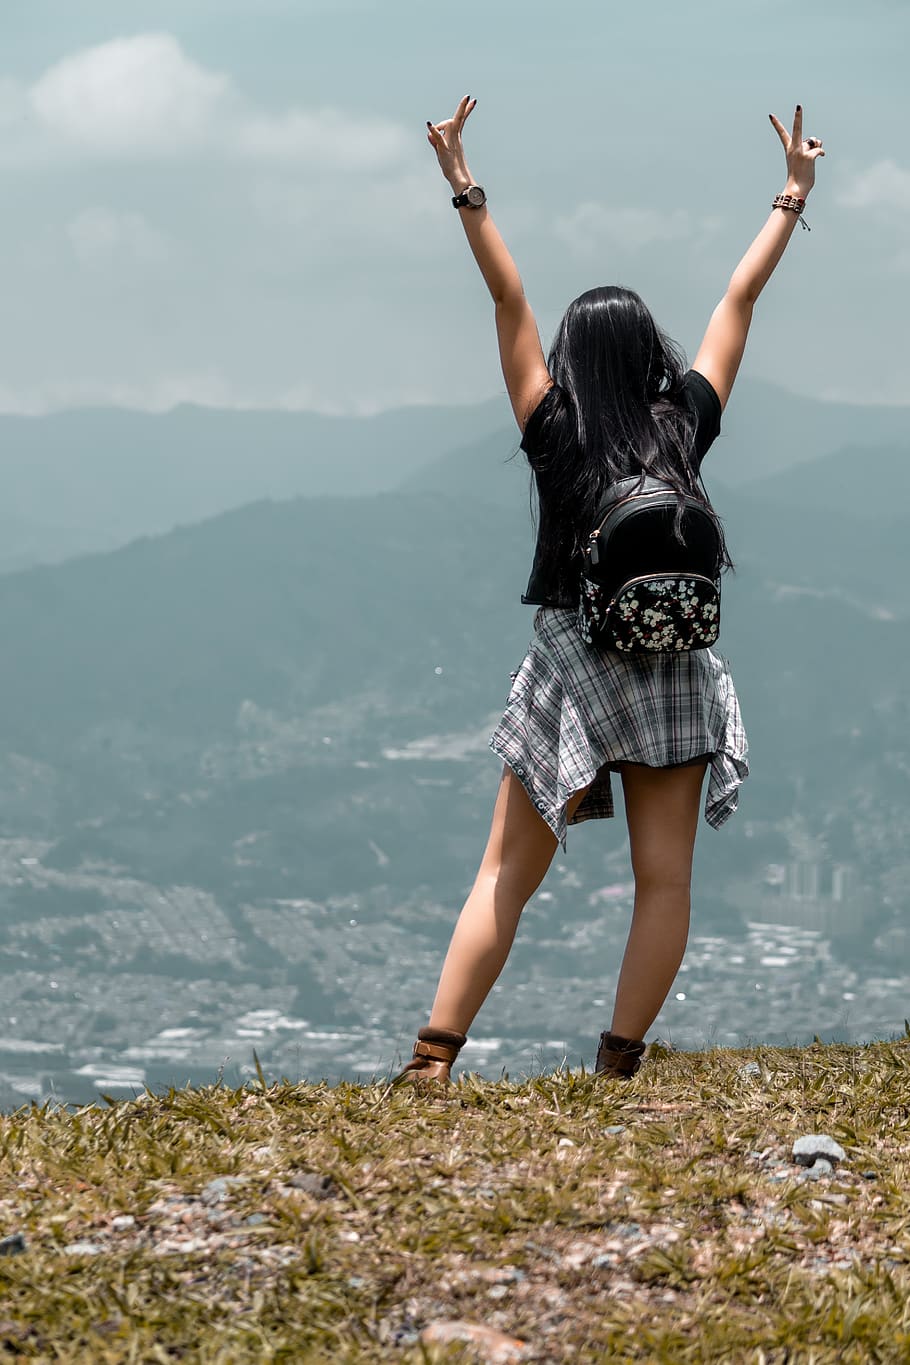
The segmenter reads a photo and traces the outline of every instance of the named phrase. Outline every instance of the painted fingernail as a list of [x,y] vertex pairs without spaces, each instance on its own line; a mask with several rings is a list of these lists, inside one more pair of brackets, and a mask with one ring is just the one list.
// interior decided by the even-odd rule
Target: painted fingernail
[[797,112],[802,112],[802,106],[799,104],[797,104],[796,109]]
[[431,121],[427,120],[427,125],[428,129],[431,129],[432,127]]

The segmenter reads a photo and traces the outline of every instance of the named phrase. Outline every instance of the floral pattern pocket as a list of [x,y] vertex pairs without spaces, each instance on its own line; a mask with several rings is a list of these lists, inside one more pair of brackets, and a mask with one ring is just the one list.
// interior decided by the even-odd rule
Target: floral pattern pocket
[[584,640],[591,645],[610,648],[626,654],[680,652],[710,647],[718,639],[720,623],[720,596],[717,584],[702,575],[659,574],[628,580],[609,601],[602,586],[587,577],[582,578],[578,625]]

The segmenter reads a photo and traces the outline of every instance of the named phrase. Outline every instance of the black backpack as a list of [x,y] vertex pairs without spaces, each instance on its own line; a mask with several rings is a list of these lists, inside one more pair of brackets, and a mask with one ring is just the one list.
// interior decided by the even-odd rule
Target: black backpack
[[[720,528],[709,507],[691,495],[678,493],[669,483],[650,476],[634,476],[616,481],[599,508],[595,524],[582,549],[579,627],[586,644],[627,654],[680,652],[708,647],[718,639],[720,623],[720,577],[723,555]],[[675,533],[678,515],[680,535]]]

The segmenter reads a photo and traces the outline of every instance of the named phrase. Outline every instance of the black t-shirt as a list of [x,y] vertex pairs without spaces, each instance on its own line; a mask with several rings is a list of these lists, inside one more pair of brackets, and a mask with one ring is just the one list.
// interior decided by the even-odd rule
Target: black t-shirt
[[[541,444],[540,434],[544,419],[571,420],[564,392],[555,384],[547,392],[528,420],[521,443],[534,474],[538,498],[538,535],[531,575],[522,602],[533,605],[575,607],[579,599],[579,557],[570,549],[556,562],[544,560],[542,547],[559,518],[560,510],[550,493],[547,453]],[[713,386],[698,371],[688,370],[683,381],[682,395],[695,420],[693,456],[698,467],[720,431],[721,405]]]

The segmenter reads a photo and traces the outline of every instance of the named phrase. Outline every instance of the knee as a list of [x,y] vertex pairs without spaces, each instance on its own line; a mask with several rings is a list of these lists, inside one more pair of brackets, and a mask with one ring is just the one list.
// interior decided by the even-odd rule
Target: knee
[[502,900],[512,905],[523,907],[534,894],[544,878],[520,859],[503,859],[499,860],[485,859],[479,871],[476,884],[483,887],[494,900]]
[[658,899],[688,902],[691,892],[691,870],[659,868],[633,869],[636,897],[646,897]]

